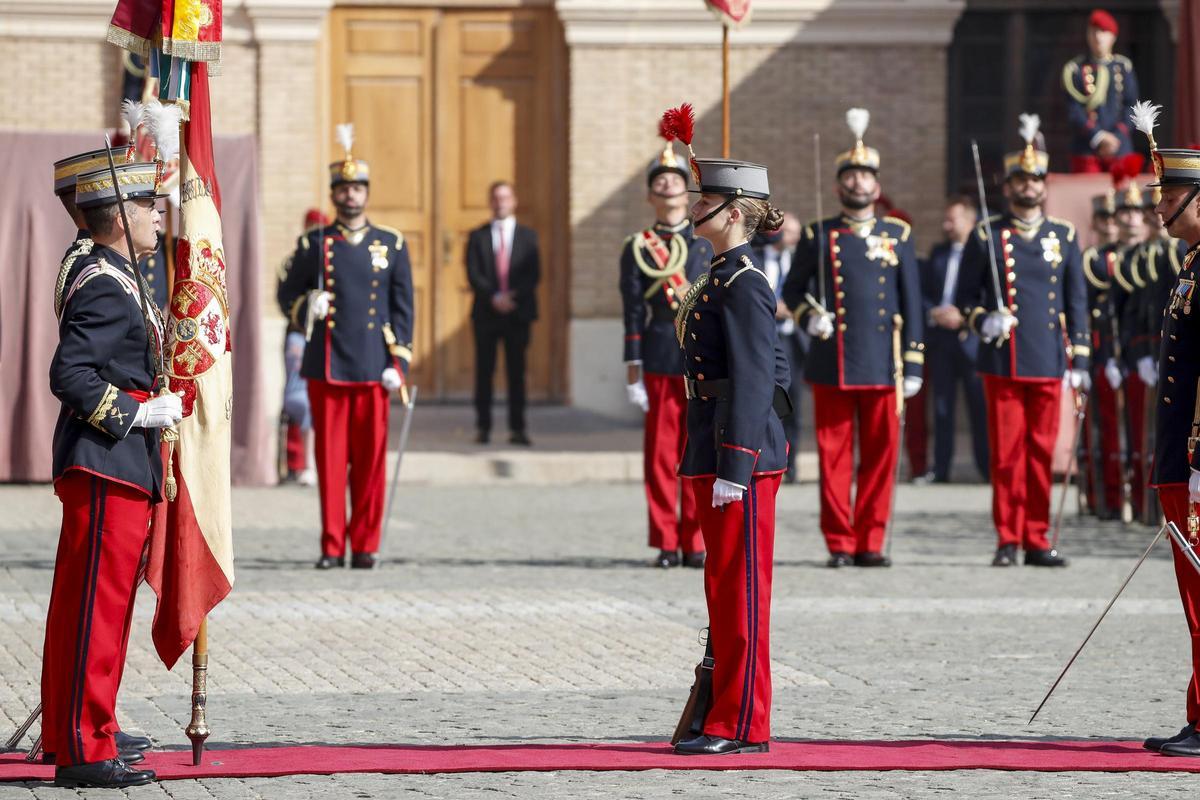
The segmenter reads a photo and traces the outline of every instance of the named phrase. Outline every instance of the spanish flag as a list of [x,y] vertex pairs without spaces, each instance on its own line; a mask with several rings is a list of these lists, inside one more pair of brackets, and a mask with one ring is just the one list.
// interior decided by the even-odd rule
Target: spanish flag
[[159,656],[169,669],[194,641],[204,618],[231,590],[234,581],[231,515],[231,450],[232,380],[228,298],[220,216],[220,198],[213,160],[207,64],[191,63],[190,119],[184,123],[180,159],[180,225],[175,274],[169,307],[164,312],[167,322],[167,369],[171,390],[183,394],[184,418],[177,428],[178,440],[164,445],[165,503],[160,504],[152,534],[147,580],[159,598],[153,624],[153,639]]

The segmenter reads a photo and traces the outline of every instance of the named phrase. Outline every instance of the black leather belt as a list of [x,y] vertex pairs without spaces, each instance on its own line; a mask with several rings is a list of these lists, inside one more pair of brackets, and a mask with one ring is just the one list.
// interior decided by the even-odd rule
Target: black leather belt
[[[701,381],[685,377],[685,395],[690,400],[724,400],[730,397],[732,389],[730,379],[705,380]],[[773,409],[780,419],[785,419],[793,413],[793,406],[788,392],[781,386],[776,383],[772,403]]]

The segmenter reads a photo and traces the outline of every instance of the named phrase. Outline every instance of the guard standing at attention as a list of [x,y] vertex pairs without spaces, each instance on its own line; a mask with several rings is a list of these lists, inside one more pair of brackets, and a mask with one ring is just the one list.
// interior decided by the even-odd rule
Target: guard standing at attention
[[1036,115],[1022,114],[1020,130],[1026,147],[1005,156],[1004,194],[1010,210],[981,222],[967,244],[956,301],[969,324],[982,338],[978,359],[988,405],[994,521],[999,542],[992,566],[1007,567],[1016,563],[1018,546],[1024,546],[1026,566],[1064,567],[1067,561],[1051,548],[1048,537],[1053,448],[1056,440],[1064,375],[1074,391],[1090,389],[1087,293],[1073,224],[1043,214],[1049,155],[1035,145],[1041,121]]
[[647,171],[648,201],[654,209],[656,223],[628,238],[621,253],[619,287],[622,296],[624,327],[624,358],[627,369],[627,394],[631,402],[644,410],[644,480],[649,516],[649,546],[659,551],[652,565],[663,568],[678,566],[703,567],[705,555],[691,482],[678,478],[677,471],[684,451],[686,406],[683,358],[674,334],[674,316],[690,285],[707,269],[713,253],[707,240],[696,238],[688,214],[688,169],[683,158],[675,153],[673,137],[660,130],[667,143]]
[[[348,124],[337,127],[346,158],[330,165],[331,200],[338,213],[333,227],[309,230],[299,239],[287,273],[278,288],[278,302],[293,324],[309,334],[300,373],[307,380],[313,424],[322,522],[320,569],[345,566],[347,539],[352,553],[351,567],[370,569],[377,565],[385,501],[385,466],[390,393],[402,389],[412,354],[413,284],[408,250],[400,231],[368,222],[365,209],[369,196],[369,165],[352,155],[353,128]],[[351,511],[348,524],[346,515],[347,481],[350,489]]]
[[[899,423],[902,401],[920,392],[924,365],[923,308],[919,272],[910,225],[894,217],[876,218],[875,204],[880,195],[878,151],[862,143],[870,116],[864,108],[847,111],[847,122],[856,140],[853,148],[836,156],[837,190],[842,206],[841,215],[809,224],[797,249],[793,264],[782,297],[812,339],[805,374],[812,387],[821,483],[821,526],[830,555],[827,566],[887,567],[891,562],[883,552],[899,451]],[[857,427],[860,456],[855,480],[854,434]],[[856,483],[857,495],[851,507],[851,481]]]
[[[766,167],[741,161],[692,158],[691,164],[700,197],[691,210],[697,236],[707,239],[716,253],[709,270],[694,282],[675,317],[678,342],[683,349],[688,400],[687,447],[679,473],[693,484],[707,556],[704,585],[709,615],[709,643],[713,653],[712,694],[700,735],[680,741],[674,750],[681,755],[717,755],[768,751],[771,703],[769,635],[776,495],[787,465],[787,442],[780,417],[788,415],[789,366],[777,337],[775,294],[749,243],[756,232],[778,229],[784,216],[768,202],[770,194]],[[667,112],[667,130],[690,147],[693,118],[690,105]]]

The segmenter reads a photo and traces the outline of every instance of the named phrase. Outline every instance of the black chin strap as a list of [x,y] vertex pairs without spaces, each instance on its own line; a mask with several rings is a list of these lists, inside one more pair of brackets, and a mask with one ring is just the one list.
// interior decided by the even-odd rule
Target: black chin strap
[[[729,206],[737,199],[737,195],[730,195],[723,203],[705,216],[698,220],[694,221],[693,226],[697,228],[714,218],[718,214]],[[1199,185],[1196,190],[1200,190]]]
[[1164,228],[1169,228],[1171,224],[1177,220],[1177,219],[1200,192],[1200,183],[1193,186],[1190,192],[1182,203],[1178,207],[1172,216],[1164,222]]
[[687,194],[687,190],[671,194],[656,192],[651,191],[651,195],[663,199],[673,199]]

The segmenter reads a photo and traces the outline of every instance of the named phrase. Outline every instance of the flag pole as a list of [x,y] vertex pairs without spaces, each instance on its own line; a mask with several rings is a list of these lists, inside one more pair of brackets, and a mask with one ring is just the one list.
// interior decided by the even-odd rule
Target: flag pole
[[730,137],[730,27],[727,21],[722,20],[722,157],[728,159],[731,151]]
[[208,651],[207,616],[201,622],[193,647],[192,666],[193,675],[192,682],[192,705],[190,722],[185,731],[192,745],[192,766],[200,766],[206,741],[210,733],[206,718]]

